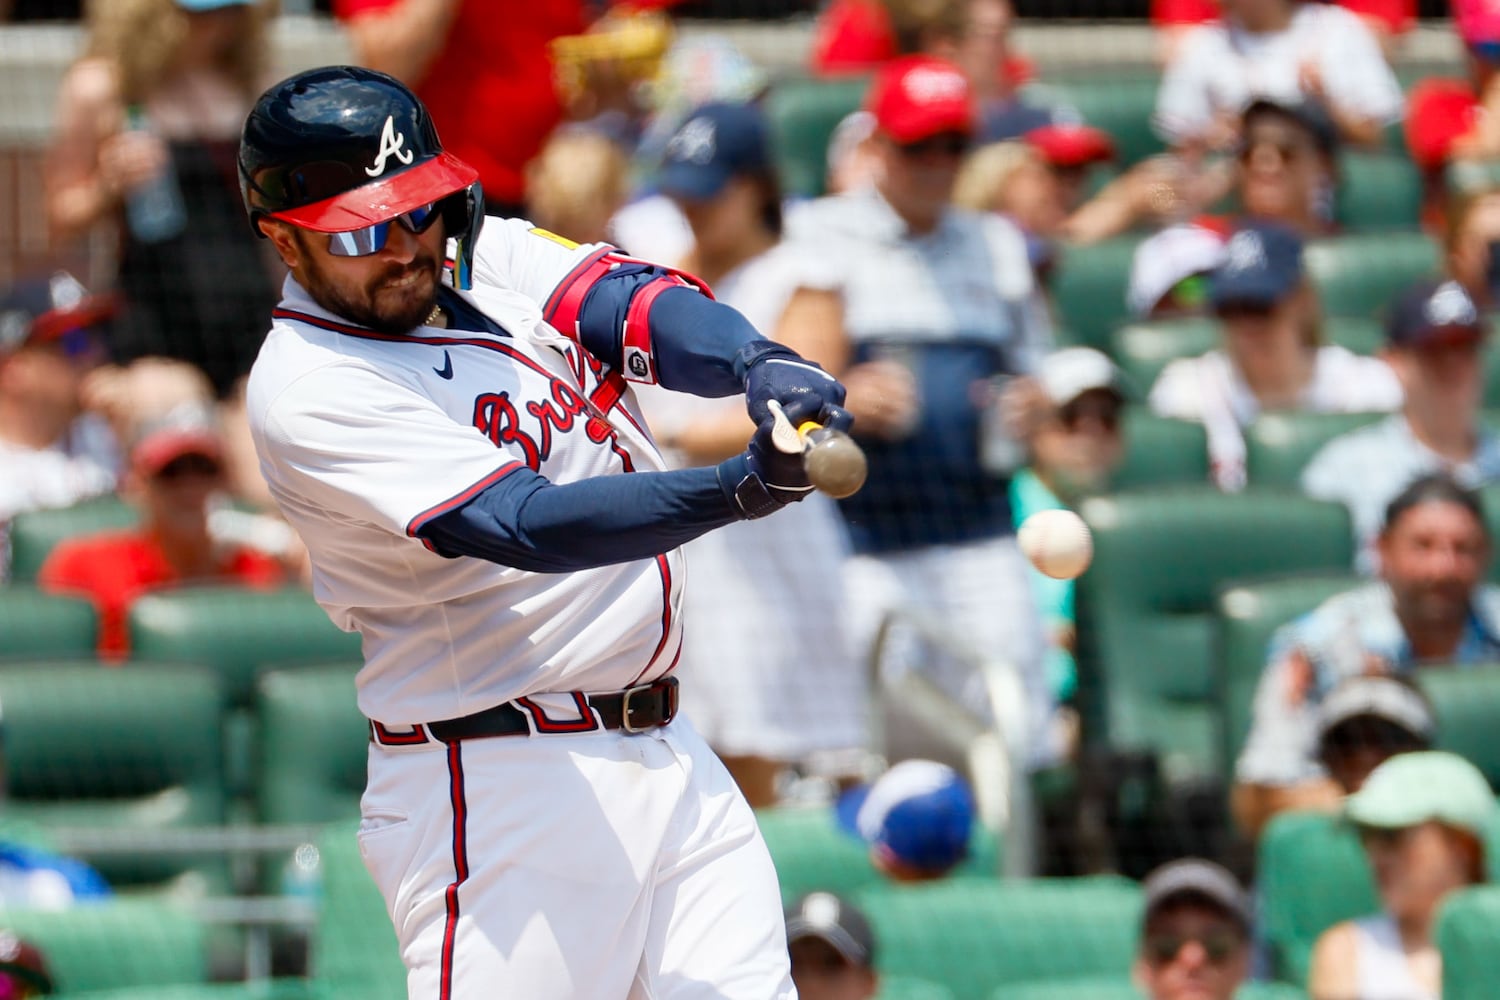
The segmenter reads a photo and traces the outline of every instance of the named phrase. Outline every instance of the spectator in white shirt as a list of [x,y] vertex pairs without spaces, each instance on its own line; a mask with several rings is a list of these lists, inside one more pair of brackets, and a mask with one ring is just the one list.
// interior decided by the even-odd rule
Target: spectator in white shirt
[[1204,423],[1207,434],[1212,477],[1221,490],[1236,491],[1246,484],[1244,429],[1264,411],[1363,412],[1394,410],[1401,405],[1401,386],[1393,371],[1380,359],[1359,356],[1339,346],[1322,343],[1317,299],[1303,272],[1303,240],[1287,227],[1266,223],[1251,223],[1238,230],[1226,245],[1224,263],[1210,276],[1210,306],[1222,322],[1224,345],[1196,358],[1175,360],[1161,373],[1149,396],[1150,407],[1159,415]]
[[1313,99],[1327,105],[1344,141],[1372,147],[1379,141],[1384,127],[1401,119],[1404,101],[1400,87],[1384,58],[1378,41],[1357,15],[1337,6],[1293,0],[1222,0],[1223,21],[1203,26],[1188,36],[1167,68],[1158,95],[1153,125],[1172,146],[1185,149],[1228,148],[1234,142],[1239,113],[1258,96],[1287,105]]

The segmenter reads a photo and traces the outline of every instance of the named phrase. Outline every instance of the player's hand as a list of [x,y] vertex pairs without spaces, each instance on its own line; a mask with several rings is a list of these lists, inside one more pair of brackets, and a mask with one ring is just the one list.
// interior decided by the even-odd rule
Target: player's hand
[[[727,472],[733,481],[725,483],[745,517],[751,519],[765,516],[788,504],[803,500],[814,490],[805,469],[802,452],[782,452],[775,444],[773,438],[774,419],[769,417],[760,424],[747,449],[742,455],[727,461],[720,466],[721,481]],[[823,408],[820,421],[824,426],[847,431],[854,418],[837,405]],[[788,413],[794,425],[807,418]]]
[[735,360],[735,367],[744,382],[748,414],[757,427],[765,427],[772,416],[768,403],[775,399],[795,425],[809,419],[830,427],[836,411],[841,414],[846,392],[844,386],[821,368],[785,346],[764,340],[751,342],[741,349]]

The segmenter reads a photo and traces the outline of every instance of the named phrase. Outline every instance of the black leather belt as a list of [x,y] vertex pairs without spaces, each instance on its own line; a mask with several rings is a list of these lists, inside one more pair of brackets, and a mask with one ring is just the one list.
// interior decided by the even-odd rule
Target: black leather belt
[[[599,694],[575,695],[590,707],[603,729],[640,732],[666,725],[675,717],[678,706],[678,681],[674,676],[621,691]],[[422,724],[430,738],[443,742],[502,736],[531,735],[534,726],[538,732],[547,732],[550,726],[545,719],[537,719],[541,709],[525,709],[512,701],[464,717]],[[410,742],[411,738],[376,733],[384,728],[377,723],[372,728],[372,739],[382,743]],[[594,725],[583,728],[574,722],[553,723],[553,732],[574,732],[593,731]]]

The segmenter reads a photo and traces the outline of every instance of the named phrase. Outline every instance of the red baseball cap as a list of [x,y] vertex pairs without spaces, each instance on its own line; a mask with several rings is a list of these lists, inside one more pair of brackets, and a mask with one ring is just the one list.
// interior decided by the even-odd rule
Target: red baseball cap
[[1114,159],[1115,154],[1114,143],[1108,133],[1094,127],[1081,124],[1051,124],[1027,131],[1023,139],[1039,152],[1052,166],[1062,168],[1078,167]]
[[1477,96],[1468,84],[1457,81],[1439,79],[1424,81],[1415,88],[1409,98],[1409,111],[1404,124],[1409,155],[1419,168],[1430,171],[1441,169],[1451,156],[1454,145],[1473,131],[1478,124],[1483,107]]
[[147,423],[138,433],[130,452],[131,463],[143,475],[154,476],[175,459],[188,454],[204,456],[216,462],[223,462],[223,440],[211,414],[206,409],[187,403]]
[[960,70],[947,61],[927,56],[910,56],[890,62],[876,75],[865,105],[875,116],[877,128],[899,143],[913,143],[942,133],[955,132],[968,135],[973,133],[976,123],[976,111],[969,83]]

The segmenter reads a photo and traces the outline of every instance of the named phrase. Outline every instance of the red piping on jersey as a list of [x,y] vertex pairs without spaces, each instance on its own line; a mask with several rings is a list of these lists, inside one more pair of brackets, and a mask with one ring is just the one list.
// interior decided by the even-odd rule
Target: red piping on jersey
[[513,471],[523,467],[523,462],[511,461],[454,496],[416,515],[406,525],[406,534],[410,537],[417,538],[431,551],[436,551],[427,539],[418,537],[418,533],[427,522],[466,504],[478,494]]
[[440,1000],[451,1000],[453,993],[453,969],[457,927],[460,914],[458,891],[469,875],[466,845],[466,826],[467,814],[461,754],[461,742],[454,740],[447,745],[447,762],[450,779],[450,799],[453,819],[452,834],[452,850],[455,879],[445,890],[446,917],[440,963]]
[[669,562],[666,553],[656,556],[656,562],[663,585],[663,611],[661,620],[662,626],[661,636],[657,645],[641,672],[631,682],[631,686],[638,684],[645,675],[656,664],[670,637],[672,622],[672,607],[671,603],[672,585],[672,577]]

